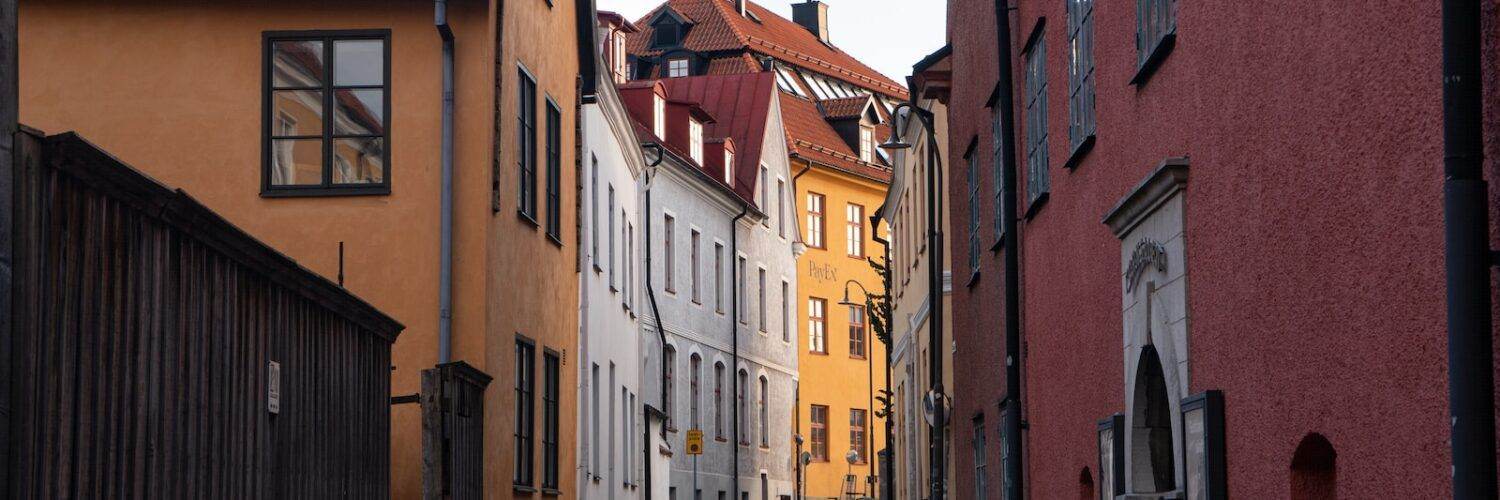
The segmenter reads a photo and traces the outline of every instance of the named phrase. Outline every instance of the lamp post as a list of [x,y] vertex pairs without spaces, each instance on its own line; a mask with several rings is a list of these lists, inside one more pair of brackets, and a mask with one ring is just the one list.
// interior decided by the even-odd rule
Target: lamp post
[[[913,146],[905,141],[902,111],[906,111],[905,127],[910,127],[911,115],[915,114],[926,131],[926,160],[928,245],[933,250],[929,257],[929,375],[931,382],[929,396],[934,403],[946,400],[942,383],[942,339],[943,323],[941,258],[945,255],[939,212],[941,207],[940,166],[933,113],[907,102],[897,106],[893,112],[893,124],[891,136],[880,148],[888,150],[905,150]],[[943,429],[946,424],[946,412],[938,411],[930,422],[929,434],[930,446],[929,452],[931,500],[945,499],[945,447]]]
[[[891,406],[889,396],[882,400],[882,410],[877,414],[874,407],[873,372],[873,357],[866,352],[868,388],[870,400],[870,414],[881,415],[886,423],[885,434],[887,450],[891,450],[891,439],[889,423]],[[844,288],[844,295],[839,304],[848,307],[861,305],[852,301],[850,295],[850,285],[857,286],[866,298],[864,305],[867,315],[873,313],[878,309],[873,302],[873,297],[865,286],[853,279],[846,281]],[[887,393],[890,385],[890,345],[885,345],[885,351],[886,361],[885,365],[886,383],[886,389]],[[866,421],[866,429],[865,450],[859,450],[862,455],[867,458],[873,456],[870,452],[871,443],[869,437],[870,422]],[[881,467],[880,472],[876,477],[887,475],[884,467],[889,460],[872,465]],[[890,329],[890,318],[882,316],[881,321]],[[873,481],[870,481],[870,489],[874,488]]]

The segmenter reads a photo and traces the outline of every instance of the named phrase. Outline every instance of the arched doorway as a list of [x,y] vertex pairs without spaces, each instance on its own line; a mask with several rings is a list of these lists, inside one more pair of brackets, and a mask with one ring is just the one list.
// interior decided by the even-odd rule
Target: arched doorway
[[1301,441],[1295,451],[1290,468],[1290,499],[1295,500],[1332,500],[1337,498],[1336,452],[1333,446],[1323,435],[1316,433],[1309,433]]
[[1081,471],[1079,477],[1078,498],[1081,500],[1096,500],[1095,493],[1094,482],[1092,476],[1088,467],[1084,467]]
[[1170,492],[1176,489],[1175,478],[1176,471],[1172,424],[1172,408],[1161,361],[1154,346],[1148,344],[1143,348],[1137,368],[1133,401],[1131,438],[1134,443],[1130,445],[1129,456],[1132,468],[1133,490],[1138,493]]

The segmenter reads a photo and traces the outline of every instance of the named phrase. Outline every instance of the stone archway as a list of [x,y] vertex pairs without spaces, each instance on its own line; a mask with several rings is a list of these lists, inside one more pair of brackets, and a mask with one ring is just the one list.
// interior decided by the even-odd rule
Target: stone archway
[[1132,475],[1135,493],[1152,493],[1169,492],[1176,489],[1176,454],[1173,442],[1173,407],[1161,361],[1154,346],[1148,344],[1142,349],[1134,383],[1134,405],[1131,411],[1132,421],[1130,429],[1132,444],[1129,450],[1129,460],[1134,466]]

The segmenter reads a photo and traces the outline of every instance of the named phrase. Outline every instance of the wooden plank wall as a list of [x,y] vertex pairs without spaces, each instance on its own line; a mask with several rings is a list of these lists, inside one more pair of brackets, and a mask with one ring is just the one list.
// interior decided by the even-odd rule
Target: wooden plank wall
[[[17,130],[18,97],[16,0],[0,0],[0,374],[9,373],[11,333],[10,314],[13,267],[12,260],[12,189],[13,140]],[[0,381],[0,495],[8,490],[9,454],[9,423],[11,408],[7,381]]]
[[[17,170],[17,298],[13,384],[11,498],[389,498],[390,346],[401,326],[240,232],[180,192],[170,191],[73,136],[45,138],[20,134],[24,162]],[[280,413],[268,412],[268,364],[280,363]]]

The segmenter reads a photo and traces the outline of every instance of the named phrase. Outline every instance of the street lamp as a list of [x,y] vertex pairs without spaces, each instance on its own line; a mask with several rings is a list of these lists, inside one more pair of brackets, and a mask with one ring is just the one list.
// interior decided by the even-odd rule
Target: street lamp
[[[844,295],[839,304],[847,307],[864,306],[868,315],[875,310],[872,294],[859,282],[851,279],[846,282],[844,288]],[[870,399],[869,409],[871,413],[867,414],[865,446],[870,447],[869,431],[872,427],[867,415],[874,414],[873,369],[873,357],[867,352],[865,357],[867,362],[867,386]],[[858,287],[865,297],[865,303],[861,304],[851,301],[850,290],[851,285]],[[887,345],[885,351],[887,358],[885,363],[887,390],[889,390],[890,370],[889,355],[891,346]],[[889,396],[884,401],[883,407],[884,419],[889,422],[890,409]],[[890,446],[890,430],[887,425],[886,436],[888,450]],[[871,456],[870,449],[858,451],[865,457]],[[889,328],[890,324],[889,318],[880,318]],[[884,463],[871,465],[885,466]]]
[[[933,113],[907,102],[897,106],[893,112],[893,125],[891,135],[879,148],[890,150],[905,150],[913,147],[904,138],[911,124],[911,115],[915,114],[920,124],[926,129],[926,159],[928,246],[933,249],[929,257],[929,376],[931,383],[930,396],[936,401],[946,401],[942,381],[942,345],[943,337],[942,269],[940,265],[945,252],[939,214],[942,193],[938,171],[941,167]],[[945,446],[941,419],[934,419],[929,429],[930,451],[929,455],[931,500],[942,500],[945,496]]]

